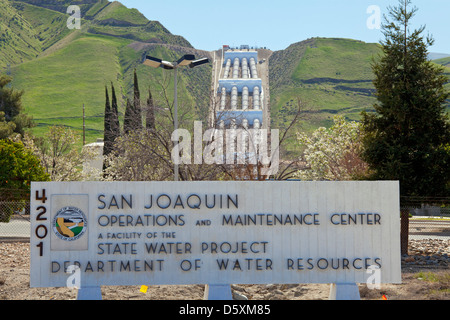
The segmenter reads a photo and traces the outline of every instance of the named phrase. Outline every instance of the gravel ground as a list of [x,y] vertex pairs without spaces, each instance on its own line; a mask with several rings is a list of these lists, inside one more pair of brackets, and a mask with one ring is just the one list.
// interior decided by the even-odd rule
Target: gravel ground
[[[389,300],[450,300],[450,271],[449,266],[450,240],[415,240],[410,242],[410,256],[402,257],[402,285],[382,285],[380,290],[369,290],[366,285],[359,285],[362,300],[380,300],[384,296]],[[76,291],[69,288],[29,288],[29,243],[13,242],[0,242],[0,300],[67,300],[76,299]],[[330,285],[313,284],[279,285],[273,284],[271,285],[233,285],[232,289],[236,299],[246,298],[250,300],[328,300]],[[200,285],[190,286],[151,286],[146,293],[140,292],[140,287],[133,286],[123,287],[102,287],[103,300],[202,300],[204,293],[204,286]]]

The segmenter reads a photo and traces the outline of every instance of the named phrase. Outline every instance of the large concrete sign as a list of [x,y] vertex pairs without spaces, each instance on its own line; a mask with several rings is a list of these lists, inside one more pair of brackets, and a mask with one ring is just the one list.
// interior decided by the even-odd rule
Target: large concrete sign
[[377,270],[380,283],[401,283],[400,255],[399,182],[110,182],[32,183],[31,204],[31,287],[62,287],[67,285],[69,277],[77,276],[80,286],[121,285],[221,284],[310,283],[365,283]]

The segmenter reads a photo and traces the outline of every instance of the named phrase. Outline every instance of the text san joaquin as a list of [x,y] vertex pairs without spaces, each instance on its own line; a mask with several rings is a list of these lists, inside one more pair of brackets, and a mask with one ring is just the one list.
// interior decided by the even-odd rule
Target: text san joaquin
[[[158,195],[152,194],[145,196],[144,209],[156,209],[158,208],[163,210],[168,209],[201,209],[205,208],[210,209],[239,209],[239,196],[236,194],[198,194],[194,193],[186,195],[177,194],[173,195],[163,193]],[[98,200],[98,204],[97,208],[100,210],[133,209],[136,199],[134,199],[133,194],[125,195],[113,195],[99,194],[97,198]]]

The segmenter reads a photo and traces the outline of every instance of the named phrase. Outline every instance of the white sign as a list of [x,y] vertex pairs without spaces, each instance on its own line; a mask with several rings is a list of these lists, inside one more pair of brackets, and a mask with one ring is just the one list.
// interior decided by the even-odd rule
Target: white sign
[[31,287],[62,287],[74,282],[74,269],[76,273],[77,286],[132,285],[233,284],[348,283],[366,283],[376,270],[378,283],[401,283],[401,273],[399,203],[399,182],[73,182],[69,183],[49,182],[32,184],[31,203]]

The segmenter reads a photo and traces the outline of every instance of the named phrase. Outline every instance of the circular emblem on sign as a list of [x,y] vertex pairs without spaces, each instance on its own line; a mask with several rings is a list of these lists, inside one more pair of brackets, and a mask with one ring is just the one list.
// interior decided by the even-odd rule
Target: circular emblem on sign
[[85,233],[87,226],[87,220],[85,214],[79,209],[75,207],[64,207],[57,212],[53,220],[53,230],[58,237],[63,240],[68,241],[74,241],[78,239]]

